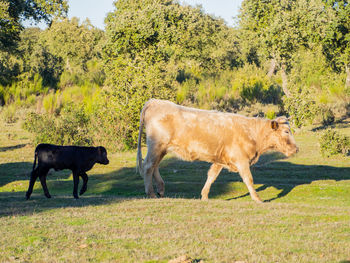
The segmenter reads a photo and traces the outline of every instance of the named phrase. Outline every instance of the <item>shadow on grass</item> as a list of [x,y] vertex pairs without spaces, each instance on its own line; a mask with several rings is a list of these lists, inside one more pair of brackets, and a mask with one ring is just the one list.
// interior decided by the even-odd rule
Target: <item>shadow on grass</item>
[[27,144],[19,144],[17,145],[4,147],[0,147],[0,152],[4,152],[17,149],[25,147]]
[[[0,187],[1,187],[15,181],[29,180],[31,171],[33,167],[33,163],[27,162],[15,162],[13,163],[6,163],[0,164]],[[58,178],[62,178],[64,175],[67,179],[70,173],[67,169],[66,171],[54,172],[51,170],[49,173],[48,178],[51,180],[57,180]]]
[[[135,168],[122,168],[105,174],[95,174],[89,173],[88,191],[78,200],[74,200],[72,195],[73,185],[69,170],[58,172],[52,172],[47,176],[49,190],[53,199],[45,199],[39,180],[35,183],[39,185],[34,191],[30,201],[25,201],[25,191],[28,186],[28,176],[32,168],[32,163],[11,163],[0,165],[0,185],[4,185],[10,182],[18,180],[27,180],[26,185],[19,191],[10,189],[0,193],[0,216],[4,216],[20,214],[25,214],[63,207],[78,207],[119,202],[127,198],[145,198],[143,179],[140,175],[135,173]],[[318,180],[350,180],[350,168],[339,168],[330,166],[312,165],[298,165],[282,160],[282,155],[275,153],[269,153],[262,156],[260,161],[251,168],[255,183],[262,185],[256,189],[260,192],[272,186],[282,192],[266,201],[272,201],[285,196],[299,185],[308,184]],[[210,164],[203,162],[197,162],[191,163],[171,158],[163,161],[160,166],[160,172],[165,182],[166,197],[196,199],[200,198],[200,193],[205,182]],[[236,195],[231,183],[242,182],[238,174],[223,170],[218,178],[212,186],[209,197],[213,198],[225,195]],[[241,198],[248,195],[247,189],[245,194],[226,199],[228,200]],[[79,186],[83,185],[81,179]]]

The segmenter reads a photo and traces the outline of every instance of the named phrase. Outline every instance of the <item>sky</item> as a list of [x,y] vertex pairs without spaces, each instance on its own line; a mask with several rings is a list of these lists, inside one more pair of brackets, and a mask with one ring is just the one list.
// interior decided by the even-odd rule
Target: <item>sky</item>
[[[104,29],[104,20],[107,13],[114,10],[113,0],[68,0],[69,8],[68,16],[70,18],[74,16],[80,18],[80,22],[88,18],[93,25],[101,29]],[[229,26],[234,26],[234,21],[233,17],[237,15],[239,8],[241,4],[242,0],[181,0],[180,2],[195,6],[196,5],[201,5],[206,13],[219,17],[223,18]]]

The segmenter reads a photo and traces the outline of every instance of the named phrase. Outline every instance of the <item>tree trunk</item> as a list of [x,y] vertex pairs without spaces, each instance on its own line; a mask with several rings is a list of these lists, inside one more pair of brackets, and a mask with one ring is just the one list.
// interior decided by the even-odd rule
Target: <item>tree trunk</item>
[[68,56],[66,62],[66,67],[69,72],[72,73],[72,70],[70,64]]
[[350,87],[350,64],[349,64],[345,66],[346,74],[346,79],[345,86],[346,88]]
[[287,85],[288,87],[288,79],[287,74],[285,69],[285,65],[282,65],[281,68],[282,85],[283,92],[284,92],[287,98],[289,98],[291,96],[290,91],[289,92]]
[[270,66],[270,68],[267,75],[270,79],[275,73],[277,64],[277,63],[275,58],[274,57],[271,61]]

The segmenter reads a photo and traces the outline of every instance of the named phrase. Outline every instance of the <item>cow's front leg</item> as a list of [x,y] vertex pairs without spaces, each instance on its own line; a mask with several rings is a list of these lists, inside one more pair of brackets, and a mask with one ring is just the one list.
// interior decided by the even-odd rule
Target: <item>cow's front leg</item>
[[79,177],[79,173],[75,171],[73,173],[73,181],[74,185],[73,190],[73,195],[75,199],[76,199],[80,198],[78,196],[78,191]]
[[208,196],[212,183],[214,182],[221,171],[222,170],[222,166],[214,163],[215,164],[212,164],[208,172],[208,174],[206,182],[201,192],[201,200],[208,200]]
[[255,191],[253,183],[253,178],[250,169],[249,162],[243,162],[245,163],[241,163],[237,164],[237,168],[240,175],[248,189],[250,194],[251,198],[258,203],[262,203],[262,201]]
[[86,173],[84,171],[83,173],[82,171],[81,176],[83,180],[83,185],[80,191],[80,195],[82,195],[86,192],[87,188],[88,177]]

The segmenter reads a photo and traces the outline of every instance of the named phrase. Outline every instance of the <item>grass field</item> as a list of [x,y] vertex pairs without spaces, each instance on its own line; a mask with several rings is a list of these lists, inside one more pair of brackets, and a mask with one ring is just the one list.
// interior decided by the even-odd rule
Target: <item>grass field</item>
[[[34,148],[31,135],[21,129],[20,122],[12,125],[0,123],[0,262],[165,262],[186,255],[191,259],[186,262],[294,262],[350,262],[350,157],[322,158],[319,153],[318,133],[306,130],[295,135],[300,151],[297,155],[285,160],[281,155],[274,153],[266,154],[252,170],[259,196],[267,201],[260,205],[253,202],[247,194],[246,188],[237,174],[223,171],[212,187],[208,202],[199,201],[200,191],[204,184],[209,164],[200,162],[187,163],[169,156],[162,162],[160,172],[166,184],[166,199],[145,199],[143,181],[135,172],[136,151],[109,154],[110,165],[96,165],[89,173],[88,191],[78,200],[74,200],[72,194],[73,186],[72,177],[69,171],[51,172],[48,177],[48,187],[53,198],[45,199],[38,181],[30,201],[25,201],[25,192],[28,186],[28,176],[32,168]],[[350,122],[336,126],[342,133],[350,136]]]

